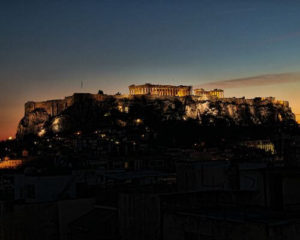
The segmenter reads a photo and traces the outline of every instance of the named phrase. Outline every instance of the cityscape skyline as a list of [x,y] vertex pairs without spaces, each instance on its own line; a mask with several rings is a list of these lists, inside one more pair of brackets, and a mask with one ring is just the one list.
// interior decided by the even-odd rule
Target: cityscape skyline
[[[178,85],[203,85],[216,84],[222,88],[224,82],[239,79],[247,79],[237,84],[224,87],[225,95],[248,98],[273,96],[279,99],[287,100],[296,114],[300,113],[299,78],[300,49],[299,42],[300,34],[298,24],[300,20],[300,4],[293,1],[269,1],[271,0],[245,2],[235,1],[197,1],[191,0],[184,3],[177,1],[119,1],[46,1],[25,3],[19,0],[11,2],[0,2],[1,19],[0,26],[1,35],[0,56],[0,139],[5,139],[14,134],[24,111],[24,102],[32,100],[37,101],[56,98],[62,98],[77,92],[88,92],[95,93],[100,89],[109,94],[118,92],[127,93],[127,86],[131,84],[156,83]],[[266,80],[266,75],[271,76],[271,81]],[[262,80],[251,79],[256,76]],[[261,80],[268,84],[260,84]]]
[[14,0],[0,2],[0,230],[1,240],[120,240],[179,240],[196,239],[249,240],[299,240],[300,226],[300,1],[290,0],[184,0]]

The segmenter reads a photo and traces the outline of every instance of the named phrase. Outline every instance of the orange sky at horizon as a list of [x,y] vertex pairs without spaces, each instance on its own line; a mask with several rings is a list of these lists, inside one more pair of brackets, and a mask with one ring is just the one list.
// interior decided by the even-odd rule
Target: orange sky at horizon
[[23,1],[0,1],[1,20],[0,69],[0,141],[15,135],[18,124],[24,114],[24,103],[28,101],[44,101],[54,99],[61,99],[76,92],[97,93],[100,88],[107,94],[128,93],[129,84],[139,85],[144,83],[198,86],[203,85],[207,91],[216,88],[225,89],[225,97],[243,97],[248,98],[272,96],[279,100],[288,100],[294,113],[300,114],[300,34],[299,30],[300,14],[300,1],[226,1],[222,0],[208,1],[191,0],[187,1],[126,1],[122,0],[106,1]]
[[300,114],[296,114],[296,120],[300,125]]
[[[296,119],[300,124],[300,97],[298,93],[300,89],[299,83],[291,83],[289,84],[284,84],[271,86],[243,88],[225,89],[225,97],[242,97],[251,98],[259,96],[263,97],[274,96],[277,98],[275,99],[285,100],[289,101],[292,110],[296,115]],[[65,95],[63,94],[64,90],[61,90],[57,92],[49,91],[46,95],[40,94],[28,94],[28,96],[33,96],[33,99],[25,96],[21,97],[20,99],[16,98],[11,102],[7,104],[2,106],[0,114],[0,140],[6,140],[10,136],[14,137],[16,133],[18,124],[22,118],[24,114],[24,105],[26,101],[40,101],[54,99],[62,99]],[[70,93],[66,95],[71,95],[75,92],[80,92],[69,89],[65,92]],[[108,94],[112,94],[118,91],[105,90],[104,88],[104,92]],[[121,88],[123,93],[128,93],[127,87],[124,86]],[[83,92],[88,92],[95,93],[92,87]]]

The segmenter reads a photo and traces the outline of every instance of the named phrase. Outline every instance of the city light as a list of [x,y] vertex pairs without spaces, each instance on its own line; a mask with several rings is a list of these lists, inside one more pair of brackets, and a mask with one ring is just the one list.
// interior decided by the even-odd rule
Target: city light
[[0,162],[0,169],[14,169],[18,167],[22,166],[23,162],[22,160],[11,160],[7,157],[5,157],[3,161]]
[[142,123],[143,122],[142,119],[138,118],[135,120],[136,125],[137,124],[138,125]]
[[45,135],[46,131],[45,129],[42,129],[38,132],[38,136],[41,137]]
[[105,138],[106,136],[107,135],[103,133],[99,135],[102,137],[100,138]]

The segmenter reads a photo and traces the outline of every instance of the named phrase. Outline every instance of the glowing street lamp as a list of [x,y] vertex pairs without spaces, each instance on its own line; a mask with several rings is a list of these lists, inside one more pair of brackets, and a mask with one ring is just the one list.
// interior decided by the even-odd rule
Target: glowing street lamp
[[105,138],[106,137],[106,133],[105,135],[104,133],[100,135],[102,137],[100,138]]
[[142,119],[138,118],[136,120],[135,118],[135,123],[138,125],[142,124],[143,120],[142,122]]

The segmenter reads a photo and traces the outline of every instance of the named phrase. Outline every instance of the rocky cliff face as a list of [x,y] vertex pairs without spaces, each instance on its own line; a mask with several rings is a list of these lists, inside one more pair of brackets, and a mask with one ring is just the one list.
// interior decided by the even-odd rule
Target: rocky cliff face
[[290,120],[294,120],[294,115],[288,105],[284,105],[267,100],[264,101],[260,100],[251,100],[237,101],[231,100],[233,101],[195,101],[190,103],[185,106],[185,113],[186,117],[199,120],[200,123],[204,123],[205,120],[207,125],[207,120],[213,124],[217,119],[222,119],[231,124],[240,125],[251,125],[272,124],[286,121]]
[[55,114],[47,108],[43,108],[41,104],[37,104],[40,108],[32,108],[26,111],[25,117],[21,120],[18,127],[17,136],[20,137],[30,134],[39,135],[41,136],[47,133],[73,133],[76,131],[92,131],[103,128],[120,127],[131,126],[135,124],[137,119],[141,119],[145,125],[152,127],[158,126],[161,122],[168,121],[195,121],[202,125],[216,125],[229,126],[233,125],[244,126],[281,124],[285,122],[294,121],[295,117],[291,110],[286,102],[278,102],[273,99],[238,99],[234,98],[228,99],[223,99],[205,100],[190,96],[181,98],[175,97],[170,97],[160,98],[148,96],[131,97],[113,96],[109,96],[98,98],[87,96],[80,98],[61,111]]
[[17,132],[17,136],[22,136],[30,134],[38,134],[38,133],[42,134],[43,131],[41,130],[45,128],[45,124],[49,121],[50,117],[50,115],[43,109],[35,109],[24,116],[20,122],[18,126]]

